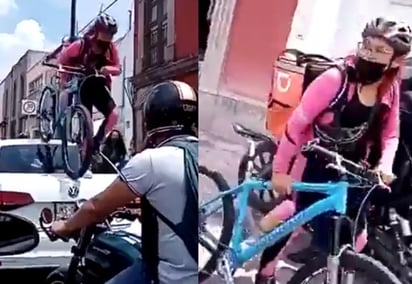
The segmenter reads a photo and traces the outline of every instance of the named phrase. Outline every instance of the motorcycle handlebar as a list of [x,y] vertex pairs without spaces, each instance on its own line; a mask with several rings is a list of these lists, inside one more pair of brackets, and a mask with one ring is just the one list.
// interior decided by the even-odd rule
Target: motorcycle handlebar
[[65,242],[69,242],[70,238],[64,237],[62,237],[58,235],[53,232],[50,225],[45,225],[43,220],[40,216],[39,220],[40,226],[47,236],[51,242],[54,242],[60,239],[61,240]]
[[[61,240],[68,243],[71,238],[69,237],[63,237],[56,234],[52,231],[50,223],[46,225],[42,217],[40,217],[39,220],[40,226],[47,236],[51,242],[54,242],[60,239]],[[134,221],[139,218],[138,214],[133,213],[132,210],[124,209],[116,211],[109,216],[108,220],[110,220],[110,218],[117,218],[124,219],[130,221]],[[76,236],[73,236],[73,239],[76,239]],[[101,223],[94,225],[97,226]]]

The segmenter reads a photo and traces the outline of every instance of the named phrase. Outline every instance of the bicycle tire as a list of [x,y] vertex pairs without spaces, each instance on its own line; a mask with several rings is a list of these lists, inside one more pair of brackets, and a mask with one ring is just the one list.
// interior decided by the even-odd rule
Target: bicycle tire
[[67,116],[64,116],[62,126],[62,133],[61,137],[62,143],[62,155],[64,163],[64,170],[67,175],[72,179],[77,179],[83,176],[89,168],[92,160],[93,148],[93,124],[90,113],[87,108],[82,105],[77,105],[70,107],[72,109],[68,110],[72,113],[78,113],[82,117],[81,121],[84,134],[84,138],[87,144],[85,156],[78,169],[79,170],[73,170],[70,166],[68,159],[68,149],[67,128]]
[[[223,207],[223,226],[222,231],[217,248],[214,252],[210,252],[211,254],[210,258],[207,261],[203,268],[199,270],[199,274],[198,278],[200,283],[206,280],[216,271],[217,265],[218,260],[222,253],[226,250],[230,243],[232,236],[233,229],[234,225],[235,215],[235,210],[233,202],[233,198],[231,195],[227,195],[222,199]],[[210,170],[203,166],[199,166],[199,173],[204,175],[211,179],[217,186],[220,191],[225,191],[230,189],[229,185],[221,173],[214,171]]]
[[[249,207],[259,212],[259,213],[266,214],[279,204],[281,200],[275,197],[270,192],[272,200],[268,201],[264,201],[263,194],[265,193],[262,191],[258,193],[252,191],[249,196]],[[268,152],[270,153],[270,159],[267,163],[263,165],[258,174],[258,177],[270,180],[272,171],[267,176],[266,174],[262,175],[262,172],[265,172],[265,169],[268,167],[272,168],[273,158],[277,151],[277,144],[267,141],[262,141],[257,144],[255,151],[256,153],[253,159],[254,160],[263,153]],[[246,174],[248,158],[248,153],[244,154],[240,161],[238,169],[238,180],[239,184],[243,182],[245,178]]]
[[[42,119],[46,119],[44,117],[45,106],[44,106],[46,99],[47,95],[51,95],[55,91],[53,88],[46,86],[42,91],[39,101],[37,112],[37,120],[40,137],[42,141],[47,143],[48,142],[53,138],[54,133],[53,124],[52,128],[49,133],[45,133],[41,130],[43,129],[42,124]],[[53,104],[55,104],[55,99],[51,98],[53,99]],[[54,110],[53,111],[53,116],[55,115]],[[50,93],[45,92],[50,90]],[[53,108],[56,106],[52,106]],[[54,124],[54,122],[51,123]]]
[[[356,253],[350,250],[344,250],[340,259],[340,266],[347,270],[351,270],[361,272],[372,278],[368,281],[373,281],[380,284],[402,284],[402,282],[385,266],[380,262],[364,254]],[[297,271],[287,283],[290,284],[299,284],[303,283],[317,272],[326,267],[327,263],[327,256],[320,256],[311,260]]]

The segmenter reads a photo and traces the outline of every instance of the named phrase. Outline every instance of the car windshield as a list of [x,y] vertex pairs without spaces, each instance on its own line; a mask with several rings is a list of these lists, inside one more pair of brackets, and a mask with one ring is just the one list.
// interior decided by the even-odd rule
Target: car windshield
[[[51,145],[39,144],[33,144],[29,145],[16,145],[4,146],[0,148],[0,173],[59,173],[64,172],[61,145],[57,145],[49,144]],[[79,153],[76,146],[68,146],[68,151],[70,166],[74,171],[80,165],[79,157]]]

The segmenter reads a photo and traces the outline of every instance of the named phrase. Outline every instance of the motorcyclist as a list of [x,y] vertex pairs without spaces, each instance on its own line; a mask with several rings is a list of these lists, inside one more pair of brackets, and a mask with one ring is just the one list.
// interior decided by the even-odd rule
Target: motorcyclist
[[[348,56],[345,61],[345,72],[343,73],[337,68],[328,69],[311,83],[305,92],[300,103],[289,120],[274,160],[272,181],[274,188],[281,195],[291,195],[291,183],[298,180],[309,182],[325,182],[338,180],[339,176],[331,169],[326,169],[327,162],[314,155],[303,157],[300,152],[301,146],[314,137],[319,138],[323,146],[332,146],[345,157],[356,162],[367,160],[380,175],[385,184],[389,184],[393,181],[392,168],[393,161],[398,144],[399,129],[399,77],[400,67],[411,48],[412,31],[406,24],[379,17],[366,24],[362,34],[362,41],[358,47],[356,56]],[[289,246],[295,238],[289,236],[284,242],[268,249],[263,253],[259,271],[255,283],[275,283],[274,277],[276,261],[282,254],[282,245]],[[357,213],[365,192],[360,190],[349,190],[347,215],[354,219]],[[322,198],[322,194],[312,193],[298,193],[295,197],[296,210],[302,210]],[[313,220],[312,224],[317,231],[315,243],[321,246],[328,242],[323,238],[327,235],[324,215]],[[365,213],[364,209],[357,232],[356,251],[362,250],[366,244]],[[343,107],[335,111],[330,108],[332,102],[346,97]],[[346,75],[349,83],[344,92],[338,92]],[[285,206],[285,212],[290,208],[287,202],[278,206]],[[371,160],[369,156],[375,156],[376,160]],[[369,155],[375,151],[378,155]]]
[[174,230],[160,217],[159,213],[153,214],[155,210],[168,218],[171,222],[176,224],[188,216],[193,216],[196,220],[198,212],[198,205],[197,201],[190,205],[193,212],[186,212],[188,198],[186,175],[187,171],[186,164],[190,159],[182,149],[167,144],[181,138],[197,146],[197,139],[192,129],[197,126],[198,113],[197,108],[197,95],[194,89],[185,83],[176,81],[168,81],[155,85],[148,93],[143,108],[143,115],[144,125],[147,135],[144,149],[133,156],[129,162],[122,170],[122,175],[117,179],[104,191],[91,199],[67,221],[59,221],[52,224],[52,230],[59,236],[70,236],[73,232],[102,220],[118,208],[140,197],[142,203],[147,204],[142,207],[142,250],[143,260],[126,269],[108,283],[110,284],[125,283],[149,283],[174,284],[192,284],[198,282],[198,272],[197,257],[195,261],[186,245],[186,240],[177,236]]
[[[121,74],[121,68],[117,48],[113,42],[113,37],[117,32],[118,28],[116,20],[108,14],[101,14],[95,20],[84,37],[75,41],[64,48],[58,58],[59,63],[62,65],[79,67],[84,66],[87,74],[92,75],[97,72],[105,77],[105,80],[97,80],[90,78],[90,84],[82,84],[83,88],[79,91],[82,104],[93,114],[93,106],[104,115],[105,119],[97,132],[94,140],[96,151],[105,134],[112,130],[116,124],[118,119],[118,115],[115,103],[110,93],[111,87],[111,76],[117,76]],[[60,96],[61,110],[67,105],[67,93],[63,90]],[[68,81],[68,76],[62,73],[62,81]]]

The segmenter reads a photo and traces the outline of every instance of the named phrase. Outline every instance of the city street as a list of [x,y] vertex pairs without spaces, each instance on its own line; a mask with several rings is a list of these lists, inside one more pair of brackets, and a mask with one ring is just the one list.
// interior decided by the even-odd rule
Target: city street
[[[243,138],[239,138],[239,145],[225,140],[218,136],[204,132],[200,132],[200,145],[199,164],[205,166],[210,169],[216,170],[223,174],[230,186],[236,184],[237,180],[237,169],[240,158],[246,150],[245,145],[241,144]],[[243,284],[252,284],[255,275],[257,271],[258,263],[258,258],[257,258],[247,264],[244,268],[240,269],[236,272],[236,283]],[[200,188],[199,188],[201,200],[206,200],[217,193],[217,188],[209,181],[204,177],[200,177]],[[291,271],[286,263],[282,261],[278,265],[284,267],[278,272],[279,282],[283,284],[291,276]],[[219,226],[221,223],[221,218],[216,218],[211,222],[207,222],[208,229],[215,232],[218,237],[220,232]],[[212,284],[224,283],[219,277],[215,276],[205,283]],[[199,258],[199,263],[205,263],[205,258],[209,256],[206,251],[200,251]],[[306,243],[304,240],[298,243]]]

